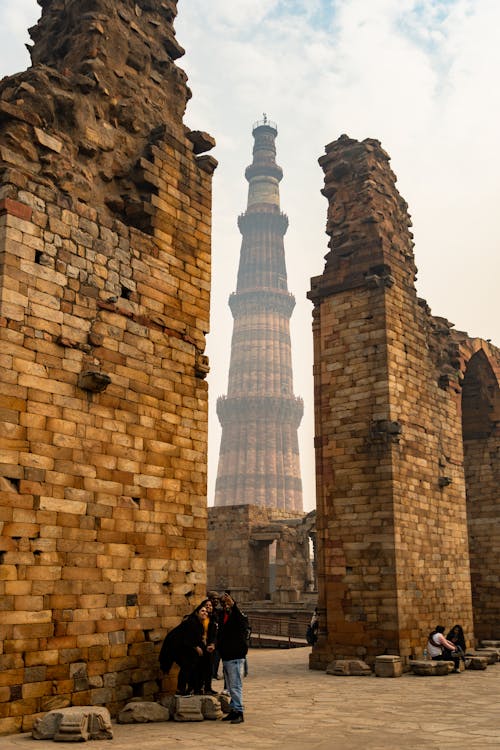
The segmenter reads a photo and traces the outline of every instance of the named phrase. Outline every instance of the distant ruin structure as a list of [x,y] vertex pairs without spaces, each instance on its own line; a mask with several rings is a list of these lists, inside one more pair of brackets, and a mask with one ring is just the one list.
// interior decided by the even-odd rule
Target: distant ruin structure
[[32,30],[32,68],[0,82],[0,716],[0,734],[30,729],[34,717],[54,707],[104,704],[115,714],[131,696],[154,696],[160,689],[157,653],[159,640],[206,591],[207,358],[204,353],[209,321],[210,284],[211,182],[216,161],[205,153],[215,144],[211,137],[182,124],[189,93],[186,76],[174,62],[184,53],[174,34],[175,0],[40,0],[42,18]]
[[279,184],[284,172],[275,162],[277,126],[266,118],[253,126],[253,163],[246,169],[245,176],[249,183],[247,209],[238,219],[242,240],[236,292],[230,296],[229,303],[234,320],[227,395],[217,399],[217,412],[222,428],[219,462],[214,503],[216,507],[248,504],[301,513],[303,508],[298,440],[297,433],[303,413],[303,401],[294,396],[289,323],[296,301],[288,290],[283,238],[288,226],[288,219],[280,210]]
[[376,140],[356,141],[343,136],[327,146],[320,163],[325,173],[324,194],[329,201],[327,227],[330,243],[323,274],[313,279],[309,296],[313,303],[316,473],[317,479],[317,564],[321,636],[311,655],[311,667],[323,668],[334,658],[362,657],[372,664],[378,654],[399,654],[406,661],[422,654],[424,636],[438,623],[463,625],[467,640],[499,638],[500,606],[500,460],[500,350],[489,343],[456,330],[446,319],[432,316],[426,303],[415,292],[416,271],[407,205],[397,191],[387,155]]

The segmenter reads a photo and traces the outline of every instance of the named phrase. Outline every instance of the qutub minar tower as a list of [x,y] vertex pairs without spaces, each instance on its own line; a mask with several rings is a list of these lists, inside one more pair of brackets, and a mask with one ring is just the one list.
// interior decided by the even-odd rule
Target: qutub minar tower
[[244,174],[249,183],[247,210],[238,219],[242,240],[236,292],[230,295],[229,304],[234,320],[227,396],[220,397],[217,402],[217,412],[222,428],[220,452],[215,494],[215,507],[248,504],[301,513],[303,506],[297,431],[303,414],[303,401],[294,397],[289,323],[296,300],[288,291],[283,238],[288,226],[288,219],[280,210],[279,184],[284,172],[275,162],[277,126],[265,117],[253,126],[253,161]]

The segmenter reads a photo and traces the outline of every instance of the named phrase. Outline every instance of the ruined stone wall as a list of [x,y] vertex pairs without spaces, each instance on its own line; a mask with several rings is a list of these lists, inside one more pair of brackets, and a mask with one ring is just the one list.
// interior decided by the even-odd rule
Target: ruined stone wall
[[[207,571],[208,585],[217,590],[229,589],[237,600],[250,602],[267,598],[277,602],[287,603],[298,600],[298,592],[304,592],[308,569],[306,554],[308,549],[307,526],[303,532],[301,522],[305,515],[254,505],[241,505],[222,507],[210,507],[208,513],[208,544]],[[275,593],[271,592],[270,563],[276,566]],[[275,540],[277,549],[276,559],[271,559],[270,547]]]
[[105,704],[115,713],[131,695],[153,696],[160,688],[157,654],[161,638],[204,594],[206,583],[206,546],[207,362],[203,353],[209,324],[211,177],[216,161],[200,153],[214,145],[206,134],[189,131],[181,121],[189,93],[185,76],[173,62],[182,52],[173,33],[176,2],[96,0],[63,2],[44,0],[41,22],[34,29],[33,68],[3,80],[0,86],[0,647],[0,734],[30,728],[33,717],[47,709],[69,705]]
[[333,657],[361,655],[369,661],[381,653],[397,653],[406,658],[421,654],[427,634],[438,621],[448,626],[460,621],[470,642],[473,632],[461,412],[461,383],[466,367],[458,339],[452,335],[448,321],[432,317],[424,301],[418,299],[415,290],[415,266],[406,204],[396,191],[388,157],[376,140],[357,142],[344,136],[328,146],[320,162],[325,172],[325,195],[329,201],[327,232],[332,240],[323,275],[312,280],[314,351],[316,435],[318,568],[321,635],[310,665],[323,666]]

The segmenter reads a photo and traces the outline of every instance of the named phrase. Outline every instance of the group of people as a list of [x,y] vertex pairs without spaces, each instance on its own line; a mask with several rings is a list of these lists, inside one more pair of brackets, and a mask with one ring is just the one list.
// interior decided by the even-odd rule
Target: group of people
[[446,637],[444,635],[445,627],[441,625],[436,626],[434,630],[429,635],[427,645],[427,652],[432,660],[445,660],[454,662],[454,673],[460,672],[460,659],[465,663],[465,656],[466,646],[463,628],[458,624],[451,628]]
[[230,694],[229,712],[222,720],[236,724],[244,722],[244,711],[242,689],[242,677],[248,646],[249,625],[247,617],[239,608],[228,591],[221,594],[211,591],[203,601],[173,629],[166,636],[160,652],[160,667],[164,673],[168,673],[175,662],[179,667],[177,686],[177,694],[185,696],[194,694],[217,695],[212,688],[212,677],[217,674],[218,662],[222,661],[225,688]]

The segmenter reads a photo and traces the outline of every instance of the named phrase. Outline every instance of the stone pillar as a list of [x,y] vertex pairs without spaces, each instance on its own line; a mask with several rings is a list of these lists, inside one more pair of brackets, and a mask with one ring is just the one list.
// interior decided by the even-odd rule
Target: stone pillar
[[371,662],[380,653],[399,655],[405,660],[421,652],[426,635],[436,623],[462,623],[470,641],[473,635],[462,443],[460,412],[460,384],[456,381],[445,390],[439,386],[439,377],[448,355],[442,352],[439,362],[432,349],[432,320],[415,290],[415,267],[407,206],[397,192],[388,157],[377,141],[368,139],[360,143],[345,136],[328,145],[320,163],[325,173],[325,195],[329,201],[327,231],[331,239],[323,275],[313,279],[309,296],[315,306],[313,318],[317,488],[317,526],[320,638],[311,658],[311,667],[323,667],[333,658],[360,656]]

